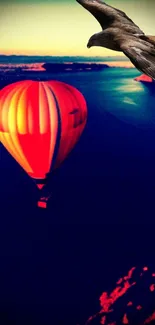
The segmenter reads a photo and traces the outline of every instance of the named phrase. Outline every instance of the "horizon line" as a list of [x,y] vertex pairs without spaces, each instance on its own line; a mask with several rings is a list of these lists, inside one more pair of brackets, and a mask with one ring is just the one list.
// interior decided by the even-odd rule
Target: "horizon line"
[[8,57],[13,56],[19,56],[34,57],[45,57],[43,56],[50,57],[87,57],[91,58],[89,57],[93,58],[100,57],[100,58],[107,57],[113,58],[114,57],[124,57],[125,59],[124,55],[108,56],[110,55],[102,56],[104,55],[100,56],[100,55],[95,56],[79,55],[45,55],[47,54],[43,55],[35,55],[19,54],[0,54],[0,56],[4,56]]

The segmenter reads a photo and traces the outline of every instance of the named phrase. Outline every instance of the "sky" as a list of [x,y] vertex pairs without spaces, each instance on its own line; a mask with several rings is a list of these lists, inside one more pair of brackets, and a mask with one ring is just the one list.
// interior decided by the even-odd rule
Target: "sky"
[[[29,55],[78,56],[109,56],[124,55],[117,52],[102,48],[94,47],[87,49],[87,42],[91,35],[97,32],[101,31],[101,27],[94,17],[74,0],[8,0],[0,2],[0,54],[14,54],[18,55],[22,54]],[[154,0],[107,0],[107,3],[126,12],[126,13],[146,34],[155,35],[154,20],[155,4]]]

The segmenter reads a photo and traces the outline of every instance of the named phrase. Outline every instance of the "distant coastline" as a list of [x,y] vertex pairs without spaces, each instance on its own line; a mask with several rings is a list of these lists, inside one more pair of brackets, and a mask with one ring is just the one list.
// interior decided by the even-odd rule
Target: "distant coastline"
[[49,73],[65,72],[69,72],[88,71],[99,71],[103,70],[107,68],[109,68],[108,64],[92,63],[87,63],[71,62],[69,63],[56,63],[58,64],[52,63],[47,63],[43,64],[42,68],[43,68]]
[[53,73],[64,72],[75,72],[82,71],[86,72],[93,71],[100,71],[106,68],[134,68],[133,64],[128,60],[120,60],[109,57],[105,58],[97,57],[93,58],[81,57],[40,57],[40,59],[37,57],[27,57],[27,60],[25,60],[25,57],[11,56],[0,56],[0,74],[19,74],[31,72],[38,72],[36,71],[43,72]]
[[20,74],[24,71],[38,71],[42,72],[46,71],[50,73],[61,72],[74,71],[72,72],[79,71],[97,71],[102,70],[108,67],[126,68],[130,68],[134,67],[130,60],[125,56],[106,57],[102,57],[96,56],[97,57],[75,56],[39,56],[17,55],[6,55],[0,54],[0,73],[7,73],[12,72]]

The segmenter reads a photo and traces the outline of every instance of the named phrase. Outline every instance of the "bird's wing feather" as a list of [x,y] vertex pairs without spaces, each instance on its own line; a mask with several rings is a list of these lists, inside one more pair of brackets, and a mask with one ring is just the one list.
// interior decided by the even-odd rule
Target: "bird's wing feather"
[[130,60],[138,70],[144,73],[155,80],[155,49],[148,52],[145,50],[140,49],[138,46],[122,46],[122,50],[124,53]]
[[98,21],[103,29],[110,27],[111,23],[114,26],[119,24],[122,23],[124,28],[127,25],[131,25],[135,27],[136,27],[136,32],[140,34],[143,34],[143,30],[142,32],[137,25],[122,11],[111,6],[99,0],[75,0],[79,3],[93,15]]

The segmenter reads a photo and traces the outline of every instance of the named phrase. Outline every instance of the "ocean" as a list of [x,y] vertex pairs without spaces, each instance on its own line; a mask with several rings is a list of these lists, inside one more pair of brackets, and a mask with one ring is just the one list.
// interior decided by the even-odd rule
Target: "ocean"
[[[50,74],[46,78],[63,81],[76,87],[82,92],[86,99],[88,108],[88,120],[84,131],[78,143],[62,165],[53,176],[51,183],[52,194],[47,209],[39,209],[36,203],[39,196],[39,192],[34,183],[5,149],[1,144],[0,148],[0,236],[1,240],[0,297],[1,304],[0,317],[4,324],[37,325],[83,324],[87,318],[98,310],[98,298],[103,290],[109,288],[114,281],[136,263],[154,263],[153,229],[155,220],[155,89],[149,84],[143,84],[134,80],[140,73],[134,68],[119,68],[115,67],[96,72],[85,72]],[[1,89],[4,81],[1,80]]]

